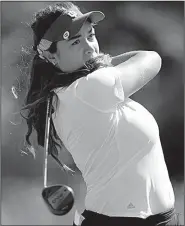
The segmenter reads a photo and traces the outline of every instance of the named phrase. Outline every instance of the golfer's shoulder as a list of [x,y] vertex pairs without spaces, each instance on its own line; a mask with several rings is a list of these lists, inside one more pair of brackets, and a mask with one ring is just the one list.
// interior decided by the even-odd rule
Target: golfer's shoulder
[[116,78],[119,72],[119,71],[113,67],[103,67],[105,68],[101,68],[91,73],[90,73],[85,77],[81,79],[79,79],[79,83],[82,83],[88,87],[92,87],[96,86],[98,89],[98,87],[107,86],[111,86],[115,85],[115,76]]
[[103,90],[105,90],[110,89],[110,88],[115,86],[119,71],[113,67],[106,67],[95,70],[94,72],[90,73],[86,76],[79,78],[73,82],[70,86],[63,88],[57,88],[55,91],[55,93],[59,96],[64,96],[67,94],[71,93],[76,94],[76,92],[86,92],[90,93],[91,89],[93,93],[98,92],[98,89],[102,94]]
[[108,67],[104,67],[100,68],[89,74],[88,75],[87,77],[90,79],[98,79],[102,77],[108,78],[107,77],[107,75],[113,75],[119,72],[118,71],[114,66],[110,66]]

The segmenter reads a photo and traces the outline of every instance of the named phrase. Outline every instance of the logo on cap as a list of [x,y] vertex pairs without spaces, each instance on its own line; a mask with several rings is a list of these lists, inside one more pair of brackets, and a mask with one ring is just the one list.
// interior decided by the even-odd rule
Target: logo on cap
[[67,11],[67,15],[68,15],[73,18],[77,17],[77,13],[73,11],[69,11],[68,13]]
[[69,35],[69,31],[65,31],[63,35],[63,37],[66,41],[68,39],[70,34]]

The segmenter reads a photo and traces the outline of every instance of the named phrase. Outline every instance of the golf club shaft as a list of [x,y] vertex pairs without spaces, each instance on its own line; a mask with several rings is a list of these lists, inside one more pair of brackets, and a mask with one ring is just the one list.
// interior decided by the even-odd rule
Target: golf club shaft
[[48,98],[47,103],[46,120],[45,131],[44,148],[44,170],[43,168],[44,174],[44,187],[47,187],[47,173],[48,157],[48,151],[49,143],[50,127],[51,111],[51,106],[52,96],[51,94]]

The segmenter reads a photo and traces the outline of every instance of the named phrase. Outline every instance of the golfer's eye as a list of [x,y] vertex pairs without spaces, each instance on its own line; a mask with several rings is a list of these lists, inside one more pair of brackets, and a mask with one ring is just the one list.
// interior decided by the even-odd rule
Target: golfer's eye
[[88,37],[89,40],[93,40],[95,37],[95,33],[91,33]]
[[80,43],[80,40],[78,38],[76,41],[72,43],[72,45],[76,45]]

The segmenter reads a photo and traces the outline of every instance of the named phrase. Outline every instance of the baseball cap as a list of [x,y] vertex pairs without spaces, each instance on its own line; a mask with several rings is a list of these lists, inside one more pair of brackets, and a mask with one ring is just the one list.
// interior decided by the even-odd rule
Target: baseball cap
[[68,11],[70,12],[66,12],[66,14],[62,14],[54,21],[41,39],[39,44],[38,46],[41,51],[47,50],[51,45],[54,42],[65,40],[69,40],[78,33],[81,28],[87,19],[90,19],[91,23],[96,24],[102,20],[104,19],[105,15],[100,11],[92,11],[84,14],[79,11],[80,12]]

